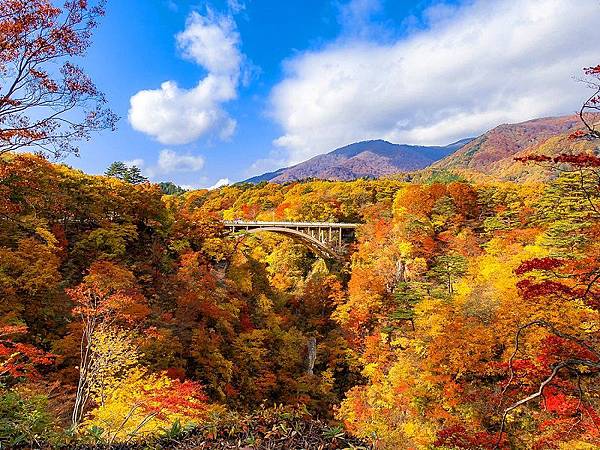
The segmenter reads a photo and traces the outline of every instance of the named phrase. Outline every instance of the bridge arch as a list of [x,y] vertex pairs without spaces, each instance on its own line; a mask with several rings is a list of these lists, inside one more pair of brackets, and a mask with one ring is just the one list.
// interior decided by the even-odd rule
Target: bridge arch
[[339,259],[340,256],[317,239],[300,231],[288,228],[278,227],[273,226],[271,227],[266,227],[250,229],[242,232],[250,234],[256,234],[264,232],[272,232],[286,236],[306,246],[316,254],[324,259]]
[[334,260],[341,261],[343,252],[343,242],[354,238],[354,231],[358,225],[353,223],[313,222],[269,222],[232,220],[234,221],[224,221],[225,228],[234,233],[256,234],[264,232],[270,232],[279,234],[290,238],[304,245],[314,252],[316,255],[328,260]]

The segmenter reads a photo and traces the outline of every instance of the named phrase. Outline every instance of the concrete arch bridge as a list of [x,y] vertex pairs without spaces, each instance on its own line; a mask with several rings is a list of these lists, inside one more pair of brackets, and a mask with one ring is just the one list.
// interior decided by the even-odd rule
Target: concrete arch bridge
[[284,222],[240,221],[224,221],[224,227],[233,233],[246,233],[253,234],[267,232],[275,233],[286,236],[308,247],[317,255],[327,259],[341,260],[344,250],[348,243],[354,240],[355,236],[355,230],[359,224],[351,223],[309,222]]

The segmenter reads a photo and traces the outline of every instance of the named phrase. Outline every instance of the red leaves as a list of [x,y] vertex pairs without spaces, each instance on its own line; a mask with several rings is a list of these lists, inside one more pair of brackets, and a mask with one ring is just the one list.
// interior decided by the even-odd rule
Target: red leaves
[[592,257],[574,260],[546,257],[544,258],[534,258],[524,262],[515,270],[515,274],[522,275],[532,272],[539,271],[538,275],[543,275],[543,279],[532,277],[519,281],[517,285],[523,297],[528,299],[544,296],[562,296],[572,299],[583,299],[590,308],[600,309],[600,294],[597,287],[600,277],[597,259]]
[[255,220],[260,211],[260,205],[256,204],[244,204],[241,209],[243,218],[249,220]]
[[576,140],[587,136],[587,133],[583,130],[576,130],[569,135],[569,139]]
[[585,74],[591,76],[600,75],[600,65],[596,65],[598,66],[588,67],[587,67],[583,69]]
[[184,414],[195,418],[203,415],[208,407],[208,398],[204,393],[200,384],[196,382],[187,380],[183,382],[175,380],[170,385],[159,389],[150,389],[147,394],[147,402],[145,402],[144,409],[149,413],[155,413],[160,417],[169,413],[174,414]]
[[58,83],[49,77],[47,73],[42,71],[38,71],[32,68],[31,67],[30,72],[34,77],[38,79],[39,86],[40,88],[49,92],[54,93],[58,92],[59,88]]
[[555,413],[561,415],[572,415],[577,411],[579,403],[576,399],[558,390],[555,386],[547,388],[544,392],[544,398],[543,405],[546,411]]
[[[0,154],[26,147],[33,147],[57,156],[65,152],[78,153],[73,141],[89,137],[91,131],[108,128],[113,130],[117,117],[105,106],[105,99],[90,79],[83,71],[67,61],[71,57],[82,56],[91,44],[92,31],[95,27],[97,17],[103,14],[104,0],[98,0],[93,8],[84,0],[67,1],[62,9],[54,6],[51,0],[1,0],[0,5],[0,72],[6,75],[3,81],[7,89],[0,101]],[[59,66],[62,79],[52,79],[49,74],[56,73],[55,67]]]
[[23,343],[16,342],[11,338],[16,335],[25,334],[28,328],[24,326],[18,326],[0,326],[0,377],[5,376],[9,376],[14,378],[27,377],[31,378],[38,376],[35,366],[52,364],[54,360],[54,355],[48,353],[32,345]]
[[68,62],[63,65],[61,69],[61,73],[63,76],[65,85],[68,89],[68,93],[75,98],[86,97],[92,97],[101,95],[89,76],[84,73],[82,69]]
[[67,293],[75,303],[73,314],[79,315],[86,320],[91,319],[104,319],[112,321],[117,320],[130,323],[140,321],[150,313],[144,298],[136,290],[135,280],[131,272],[113,263],[106,261],[98,261],[93,263],[83,283],[72,289],[68,289]]
[[247,332],[252,330],[256,328],[253,322],[247,311],[247,308],[243,308],[245,309],[240,313],[240,320],[239,318],[240,325],[242,332]]
[[544,296],[554,296],[563,294],[568,296],[574,292],[570,288],[558,282],[548,280],[538,283],[531,279],[526,279],[518,282],[517,286],[521,292],[522,296],[527,299],[531,299]]
[[564,163],[569,164],[575,167],[584,167],[588,168],[593,167],[600,167],[600,157],[592,155],[584,154],[571,155],[567,154],[561,154],[553,159],[555,163]]
[[[575,155],[569,154],[562,154],[555,157],[551,157],[543,155],[530,155],[523,157],[518,157],[514,160],[526,163],[529,162],[545,162],[557,164],[568,164],[576,168],[593,168],[600,167],[600,157],[587,154],[579,154]],[[583,137],[589,134],[582,130],[579,130],[571,134],[571,136],[578,137]]]
[[547,257],[543,258],[534,258],[530,260],[524,261],[515,271],[516,275],[521,275],[528,272],[535,270],[552,270],[562,266],[565,262],[563,260],[556,258]]
[[552,158],[548,156],[542,155],[527,155],[529,156],[521,157],[514,157],[515,161],[524,162],[548,162],[552,161]]
[[548,367],[561,361],[568,359],[576,359],[597,361],[598,357],[592,352],[581,345],[571,340],[565,339],[559,336],[553,335],[549,335],[544,340],[543,349],[537,358],[540,363]]
[[468,431],[463,425],[453,425],[438,432],[434,446],[463,449],[482,449],[505,448],[505,445],[501,444],[498,448],[497,443],[497,435],[486,432],[476,432]]

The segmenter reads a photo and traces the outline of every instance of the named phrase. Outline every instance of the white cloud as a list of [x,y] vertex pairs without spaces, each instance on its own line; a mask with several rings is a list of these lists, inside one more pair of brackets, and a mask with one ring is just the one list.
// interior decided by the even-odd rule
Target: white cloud
[[227,178],[223,178],[218,180],[215,184],[209,187],[206,187],[206,180],[203,180],[203,182],[190,184],[180,184],[180,187],[187,190],[193,190],[206,189],[210,190],[217,189],[224,186],[228,185],[232,182]]
[[185,155],[181,155],[171,150],[166,149],[161,151],[159,155],[157,167],[160,173],[166,174],[176,172],[193,172],[201,170],[204,166],[204,160],[201,156]]
[[135,166],[139,168],[143,167],[145,163],[145,162],[143,159],[139,158],[128,161],[125,161],[124,163],[127,167],[131,167]]
[[140,168],[145,175],[153,179],[158,176],[176,173],[197,172],[203,169],[205,162],[203,156],[196,156],[189,154],[181,154],[169,149],[165,149],[160,151],[157,161],[153,164],[147,164],[145,160],[141,159],[135,159],[124,163],[129,166],[135,165]]
[[186,144],[194,141],[210,131],[216,131],[222,139],[228,139],[233,133],[237,123],[221,108],[221,104],[236,97],[235,87],[229,78],[209,74],[199,82],[195,88],[189,90],[180,88],[176,82],[170,81],[162,83],[161,88],[156,90],[145,90],[139,92],[131,98],[131,108],[129,112],[129,121],[135,129],[155,137],[161,144],[172,145]]
[[212,190],[217,189],[219,188],[230,184],[232,182],[227,178],[221,178],[214,184],[207,189]]
[[[572,77],[597,60],[596,42],[600,39],[600,30],[596,19],[600,10],[596,1],[579,1],[576,8],[570,0],[477,0],[459,8],[433,8],[425,14],[427,28],[387,44],[367,39],[342,38],[320,50],[302,53],[284,62],[285,78],[273,88],[270,98],[270,113],[285,132],[273,142],[285,152],[288,165],[354,141],[381,138],[396,142],[438,144],[448,143],[460,138],[476,135],[500,123],[521,121],[540,116],[567,113],[576,110],[584,95],[583,87],[575,83]],[[368,11],[372,1],[356,1],[357,14]]]
[[243,58],[239,49],[240,37],[234,21],[231,17],[217,15],[209,9],[207,15],[203,16],[196,12],[192,12],[187,20],[185,30],[176,36],[177,42],[183,56],[194,61],[206,69],[209,73],[226,75],[232,78],[237,78]]
[[236,122],[223,108],[223,104],[236,98],[244,57],[240,50],[240,37],[233,19],[228,16],[221,16],[209,10],[204,16],[196,12],[191,13],[187,20],[185,30],[176,36],[177,43],[182,55],[206,69],[207,75],[199,81],[195,87],[188,89],[179,87],[176,81],[164,81],[159,89],[141,90],[130,98],[129,121],[133,128],[149,135],[166,145],[178,145],[191,143],[203,136],[213,134],[224,140],[231,137],[236,127]]
[[183,189],[190,191],[201,189],[201,186],[197,184],[180,184],[179,186]]

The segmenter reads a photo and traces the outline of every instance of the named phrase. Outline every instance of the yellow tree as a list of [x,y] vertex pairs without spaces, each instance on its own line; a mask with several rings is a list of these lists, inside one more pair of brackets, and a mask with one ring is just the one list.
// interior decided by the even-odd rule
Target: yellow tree
[[106,370],[110,360],[102,360],[101,353],[94,350],[101,331],[117,323],[138,321],[144,318],[149,312],[144,299],[137,291],[134,275],[128,270],[108,261],[100,261],[92,264],[88,274],[80,285],[67,291],[69,295],[75,303],[73,314],[80,317],[82,329],[80,352],[79,378],[75,402],[72,414],[72,422],[74,426],[78,425],[95,386]]
[[102,326],[95,331],[92,347],[93,365],[88,372],[94,375],[89,384],[89,392],[95,407],[88,412],[82,423],[86,428],[93,428],[101,432],[101,437],[108,443],[137,440],[160,432],[177,422],[182,426],[200,422],[215,408],[209,405],[201,387],[198,383],[173,379],[162,373],[151,373],[138,362],[143,356],[130,332],[114,326]]

